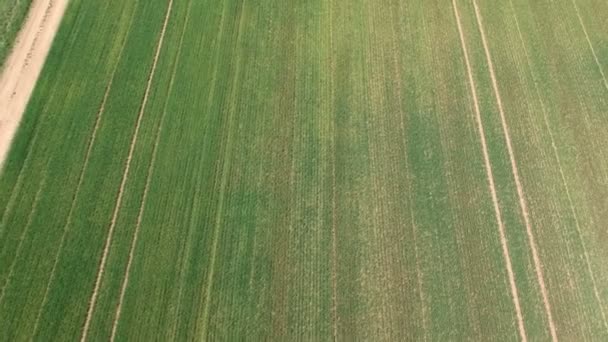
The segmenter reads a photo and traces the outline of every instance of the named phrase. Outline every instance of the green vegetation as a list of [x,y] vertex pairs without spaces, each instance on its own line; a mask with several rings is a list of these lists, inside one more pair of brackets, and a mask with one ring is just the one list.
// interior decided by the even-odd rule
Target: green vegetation
[[2,0],[0,3],[0,23],[2,23],[0,27],[0,65],[8,55],[17,34],[22,23],[26,17],[31,1],[32,0],[19,0],[15,1],[7,0]]
[[28,10],[32,0],[0,0],[0,70],[8,55],[23,21],[25,20]]
[[[390,340],[515,340],[522,334],[515,306],[520,305],[525,335],[531,340],[551,339],[550,320],[562,340],[608,338],[608,302],[607,241],[608,155],[608,92],[602,72],[608,72],[607,37],[599,14],[608,15],[607,2],[459,0],[452,2],[379,0],[279,2],[269,0],[71,1],[0,178],[0,340],[78,340],[85,331],[89,340]],[[476,90],[489,163],[506,240],[503,249],[471,87]],[[518,171],[515,177],[497,99],[502,105]],[[517,182],[521,185],[534,243],[530,241]],[[537,251],[550,311],[548,312],[533,252]],[[513,296],[506,259],[511,263],[518,299]],[[493,69],[484,50],[482,33],[487,38]],[[491,72],[495,73],[499,94],[494,91]],[[471,62],[471,84],[464,56]],[[461,45],[458,22],[465,38]]]

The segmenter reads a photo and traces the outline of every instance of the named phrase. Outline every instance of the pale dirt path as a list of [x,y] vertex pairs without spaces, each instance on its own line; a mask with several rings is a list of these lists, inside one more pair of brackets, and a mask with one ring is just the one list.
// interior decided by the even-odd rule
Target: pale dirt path
[[505,113],[497,83],[497,78],[495,74],[494,68],[481,16],[476,0],[472,1],[474,7],[476,20],[478,25],[489,71],[490,77],[498,108],[511,166],[519,199],[519,203],[526,228],[526,231],[535,267],[536,274],[540,289],[552,339],[552,341],[558,341],[556,327],[553,318],[548,292],[546,288],[543,272],[543,266],[539,254],[537,245],[533,234],[529,217],[529,213],[526,202],[524,190],[520,180],[519,172],[516,163],[514,149],[512,145]]
[[484,160],[484,164],[497,222],[498,226],[503,256],[506,266],[507,272],[512,298],[516,313],[519,334],[522,341],[527,341],[527,337],[524,324],[517,287],[516,284],[506,236],[504,223],[500,209],[494,178],[490,162],[489,154],[483,124],[481,118],[481,113],[475,84],[470,63],[460,16],[455,0],[451,0],[458,29],[466,67],[475,113],[475,117],[479,132]]
[[37,80],[42,69],[52,43],[68,4],[68,0],[33,0],[27,18],[16,39],[15,44],[5,64],[0,77],[0,169],[7,156],[10,146]]

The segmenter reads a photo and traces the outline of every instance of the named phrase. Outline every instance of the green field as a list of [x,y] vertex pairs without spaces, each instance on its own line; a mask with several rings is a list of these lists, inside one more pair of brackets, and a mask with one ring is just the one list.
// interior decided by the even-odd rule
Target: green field
[[[352,341],[455,340],[608,341],[608,2],[601,0],[455,0],[451,1],[343,0],[286,2],[266,0],[121,0],[71,1],[0,177],[0,341],[152,340]],[[9,2],[0,0],[0,15]]]
[[19,29],[25,18],[32,0],[0,0],[0,71],[2,70],[2,66],[10,51]]

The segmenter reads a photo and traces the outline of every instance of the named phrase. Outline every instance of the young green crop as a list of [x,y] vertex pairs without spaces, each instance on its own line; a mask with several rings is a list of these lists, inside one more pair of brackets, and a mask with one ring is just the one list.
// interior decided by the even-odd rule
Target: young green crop
[[0,0],[0,69],[1,70],[4,62],[10,52],[19,31],[27,15],[32,0]]
[[[341,0],[288,3],[270,0],[72,1],[0,177],[0,340],[80,340],[87,316],[89,340],[410,340],[518,339],[520,332],[497,219],[502,223],[527,338],[550,339],[546,311],[521,208],[521,201],[474,5],[471,1],[455,0],[462,26],[460,33],[452,5],[442,1]],[[498,4],[477,0],[497,83],[543,269],[558,337],[605,338],[606,276],[601,263],[607,256],[603,243],[605,179],[606,100],[599,66],[606,70],[605,58],[593,59],[590,44],[601,54],[602,23],[581,0],[578,15],[570,0],[544,4],[515,0]],[[483,132],[476,121],[472,86],[476,92]],[[491,191],[495,192],[501,216],[496,215]],[[608,13],[608,5],[596,3],[598,13]],[[494,181],[489,183],[486,159]],[[470,58],[470,77],[464,60]]]

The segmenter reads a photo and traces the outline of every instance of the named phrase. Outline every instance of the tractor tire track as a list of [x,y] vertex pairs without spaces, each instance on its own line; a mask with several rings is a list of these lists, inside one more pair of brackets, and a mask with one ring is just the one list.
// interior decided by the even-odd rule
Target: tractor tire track
[[557,341],[556,327],[553,318],[551,306],[548,296],[542,269],[543,265],[540,259],[538,249],[530,222],[528,209],[526,203],[524,190],[522,186],[508,127],[494,69],[492,60],[483,26],[480,12],[476,0],[472,1],[478,26],[480,33],[494,93],[499,111],[503,133],[505,139],[513,176],[515,181],[520,207],[526,228],[526,232],[532,254],[536,275],[540,288],[545,311],[547,316],[552,341]]
[[499,231],[501,245],[509,282],[511,295],[516,315],[519,335],[522,341],[527,341],[527,337],[517,288],[507,240],[506,236],[504,223],[499,203],[492,169],[482,120],[477,92],[472,72],[472,68],[470,63],[460,16],[457,5],[455,0],[452,0],[452,4],[460,38],[460,41],[463,52],[468,78],[470,88],[473,101],[476,122],[481,143],[486,173]]
[[538,83],[533,72],[531,59],[528,53],[520,27],[515,8],[512,0],[510,0],[511,8],[513,12],[515,22],[519,37],[526,59],[529,71],[532,74],[535,91],[541,105],[545,127],[549,135],[554,157],[558,165],[558,169],[572,215],[573,215],[577,232],[583,251],[586,267],[591,279],[595,298],[599,305],[604,327],[608,332],[608,321],[597,286],[596,280],[590,264],[589,256],[582,236],[582,232],[579,221],[570,192],[569,188],[557,149],[553,132],[549,124],[546,107],[541,95]]
[[94,288],[89,303],[86,317],[80,341],[82,342],[86,341],[97,299],[102,277],[103,277],[113,235],[122,201],[124,191],[129,174],[130,166],[136,144],[140,126],[143,118],[157,65],[162,47],[174,0],[169,1],[163,24],[158,41],[150,73],[148,77],[146,88],[138,116],[134,132],[132,137],[120,187],[118,191],[117,198],[108,233],[96,278]]
[[[112,71],[111,77],[106,87],[102,101],[96,115],[96,119],[94,125],[90,138],[87,144],[87,150],[85,156],[84,163],[80,171],[75,192],[71,202],[70,207],[57,252],[54,257],[54,262],[40,308],[38,312],[33,331],[35,336],[43,309],[48,299],[48,295],[55,276],[55,272],[59,262],[59,257],[64,245],[67,234],[72,224],[72,216],[75,209],[79,193],[84,180],[84,175],[88,166],[91,153],[96,140],[97,134],[103,114],[105,110],[106,103],[109,96],[117,69],[125,48],[128,34],[125,34],[116,63]],[[130,18],[129,24],[126,32],[129,32],[134,20],[133,21],[135,10]]]
[[124,299],[130,277],[130,273],[135,251],[137,246],[138,237],[142,222],[149,190],[154,170],[154,166],[156,161],[158,149],[168,109],[169,97],[172,91],[182,49],[182,45],[189,17],[192,0],[189,0],[185,21],[183,25],[177,52],[175,65],[173,69],[162,116],[156,132],[155,137],[151,160],[146,173],[146,181],[142,197],[132,241],[129,251],[128,260],[119,297],[119,300],[116,308],[115,317],[113,321],[110,341],[115,342],[118,325],[121,316]]

